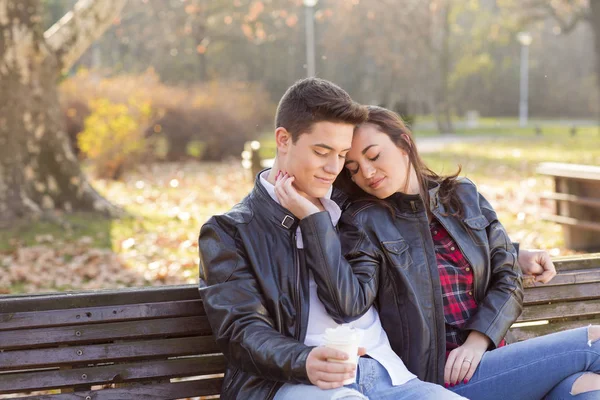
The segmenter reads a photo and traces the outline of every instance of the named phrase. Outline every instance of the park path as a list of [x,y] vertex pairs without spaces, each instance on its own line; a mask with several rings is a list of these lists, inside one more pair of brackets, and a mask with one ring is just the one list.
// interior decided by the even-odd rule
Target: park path
[[448,134],[446,135],[423,137],[414,138],[418,147],[419,153],[431,153],[443,150],[446,146],[454,144],[471,143],[480,143],[493,140],[496,137],[487,135],[477,136],[455,135]]

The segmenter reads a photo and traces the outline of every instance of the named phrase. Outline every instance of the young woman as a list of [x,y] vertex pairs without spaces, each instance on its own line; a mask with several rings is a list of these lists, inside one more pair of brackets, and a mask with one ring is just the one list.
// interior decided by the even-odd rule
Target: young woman
[[355,130],[351,150],[346,154],[345,168],[334,184],[349,195],[352,204],[343,212],[339,227],[343,250],[351,264],[364,264],[366,259],[378,266],[379,289],[376,302],[382,323],[393,347],[410,370],[423,380],[439,383],[470,399],[559,399],[600,399],[600,326],[570,330],[505,346],[504,336],[521,311],[523,294],[521,276],[516,261],[516,252],[490,204],[480,195],[472,182],[456,175],[442,177],[429,170],[420,158],[410,133],[398,115],[384,108],[370,107],[369,120]]

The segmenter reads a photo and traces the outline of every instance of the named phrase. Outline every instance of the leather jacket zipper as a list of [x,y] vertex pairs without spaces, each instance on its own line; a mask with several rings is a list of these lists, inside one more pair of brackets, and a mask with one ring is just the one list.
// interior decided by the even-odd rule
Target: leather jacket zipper
[[[300,316],[301,312],[300,303],[300,269],[298,252],[295,232],[292,236],[292,245],[294,256],[294,265],[296,269],[296,284],[295,303],[297,315],[296,322],[295,334],[294,338],[299,341],[300,333],[300,324],[301,320]],[[274,399],[275,391],[278,385],[278,382],[275,382],[271,388],[267,396],[267,400]]]
[[300,288],[300,265],[297,245],[296,238],[296,233],[294,233],[292,237],[293,239],[294,259],[294,263],[296,270],[296,291],[295,295],[296,315],[296,320],[295,339],[298,340],[300,339],[300,324],[302,320],[301,317],[301,312],[300,295],[301,297]]
[[[434,353],[437,358],[438,350],[438,333],[439,329],[438,325],[439,323],[436,317],[433,318],[435,331],[434,349]],[[430,280],[433,284],[433,277],[431,269],[432,268],[428,260],[430,258],[426,256],[425,259],[427,263]],[[425,224],[424,228],[426,228],[428,233],[430,231],[428,217],[426,212],[425,214]],[[424,245],[425,241],[423,237],[423,233],[421,229],[418,230],[421,236],[421,240]],[[416,213],[416,208],[413,201],[411,201],[411,205]],[[435,251],[435,247],[432,248],[434,252],[433,257],[436,258]],[[436,304],[435,299],[435,294],[433,294],[433,303]],[[437,258],[435,266],[437,272]],[[442,304],[442,314],[443,312],[443,302]],[[438,363],[436,360],[436,370]],[[431,238],[431,232],[428,237]],[[443,377],[443,370],[442,372],[442,379]],[[439,274],[438,277],[439,280]],[[443,382],[437,382],[442,383]]]

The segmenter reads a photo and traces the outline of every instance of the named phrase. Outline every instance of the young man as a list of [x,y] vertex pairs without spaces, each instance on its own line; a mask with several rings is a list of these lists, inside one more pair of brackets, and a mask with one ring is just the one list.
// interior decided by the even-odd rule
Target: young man
[[[312,399],[456,399],[460,397],[439,386],[417,380],[391,348],[376,311],[371,305],[377,289],[377,278],[369,271],[353,271],[343,258],[335,227],[342,211],[332,198],[332,183],[343,167],[345,154],[350,148],[354,127],[367,119],[366,108],[352,101],[349,95],[339,87],[325,80],[308,78],[290,87],[279,103],[276,119],[277,156],[273,168],[260,174],[251,193],[226,214],[213,217],[202,227],[199,240],[200,254],[200,291],[216,340],[228,361],[222,392],[222,399],[301,399],[306,396]],[[361,343],[367,354],[360,358],[356,385],[342,387],[342,382],[356,373],[354,365],[327,361],[331,359],[346,359],[347,355],[323,346],[325,329],[346,323],[365,332]],[[286,196],[286,185],[293,184],[304,200],[315,205],[312,213],[295,217],[293,212],[280,206],[278,196]],[[345,321],[340,315],[363,315],[354,321]],[[289,174],[283,182],[281,170]]]

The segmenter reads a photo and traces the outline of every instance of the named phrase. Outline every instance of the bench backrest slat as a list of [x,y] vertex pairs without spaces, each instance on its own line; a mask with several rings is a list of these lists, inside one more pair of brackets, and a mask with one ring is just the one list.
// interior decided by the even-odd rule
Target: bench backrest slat
[[45,327],[90,323],[101,323],[123,321],[130,321],[146,319],[184,317],[190,316],[205,315],[201,300],[184,300],[167,302],[123,304],[110,306],[59,309],[57,306],[54,310],[23,312],[8,312],[0,313],[0,331],[11,329]]
[[221,374],[225,368],[225,359],[221,354],[220,355],[206,356],[153,361],[152,363],[143,362],[57,370],[47,370],[14,374],[0,375],[1,384],[0,393],[7,393],[40,390],[49,387],[61,388],[82,385],[94,385],[149,380],[166,379],[174,377],[186,377],[198,375]]
[[558,299],[562,301],[582,301],[600,298],[600,282],[594,282],[592,283],[585,283],[574,285],[542,286],[532,287],[525,289],[524,304],[526,306],[537,304],[544,303]]
[[139,385],[123,388],[107,389],[96,391],[88,391],[50,395],[40,395],[21,398],[21,400],[83,400],[88,396],[94,400],[120,400],[143,399],[155,400],[184,399],[191,397],[212,395],[219,392],[222,384],[222,378],[211,379],[158,384]]
[[53,366],[62,366],[79,365],[87,363],[116,362],[121,362],[203,354],[211,354],[220,352],[212,336],[199,336],[197,337],[151,340],[136,342],[129,342],[44,349],[6,351],[0,353],[0,370],[26,368]]
[[558,301],[547,304],[532,305],[528,307],[524,308],[523,312],[516,322],[531,322],[529,321],[568,319],[586,317],[600,316],[600,299],[584,301],[582,302],[562,302]]
[[25,333],[22,329],[18,330],[5,331],[0,334],[0,350],[8,350],[54,346],[58,343],[62,345],[78,345],[98,343],[106,343],[118,340],[147,339],[165,337],[177,337],[197,335],[211,335],[211,330],[206,316],[196,316],[192,317],[172,318],[87,325],[77,325],[47,328],[28,329]]

